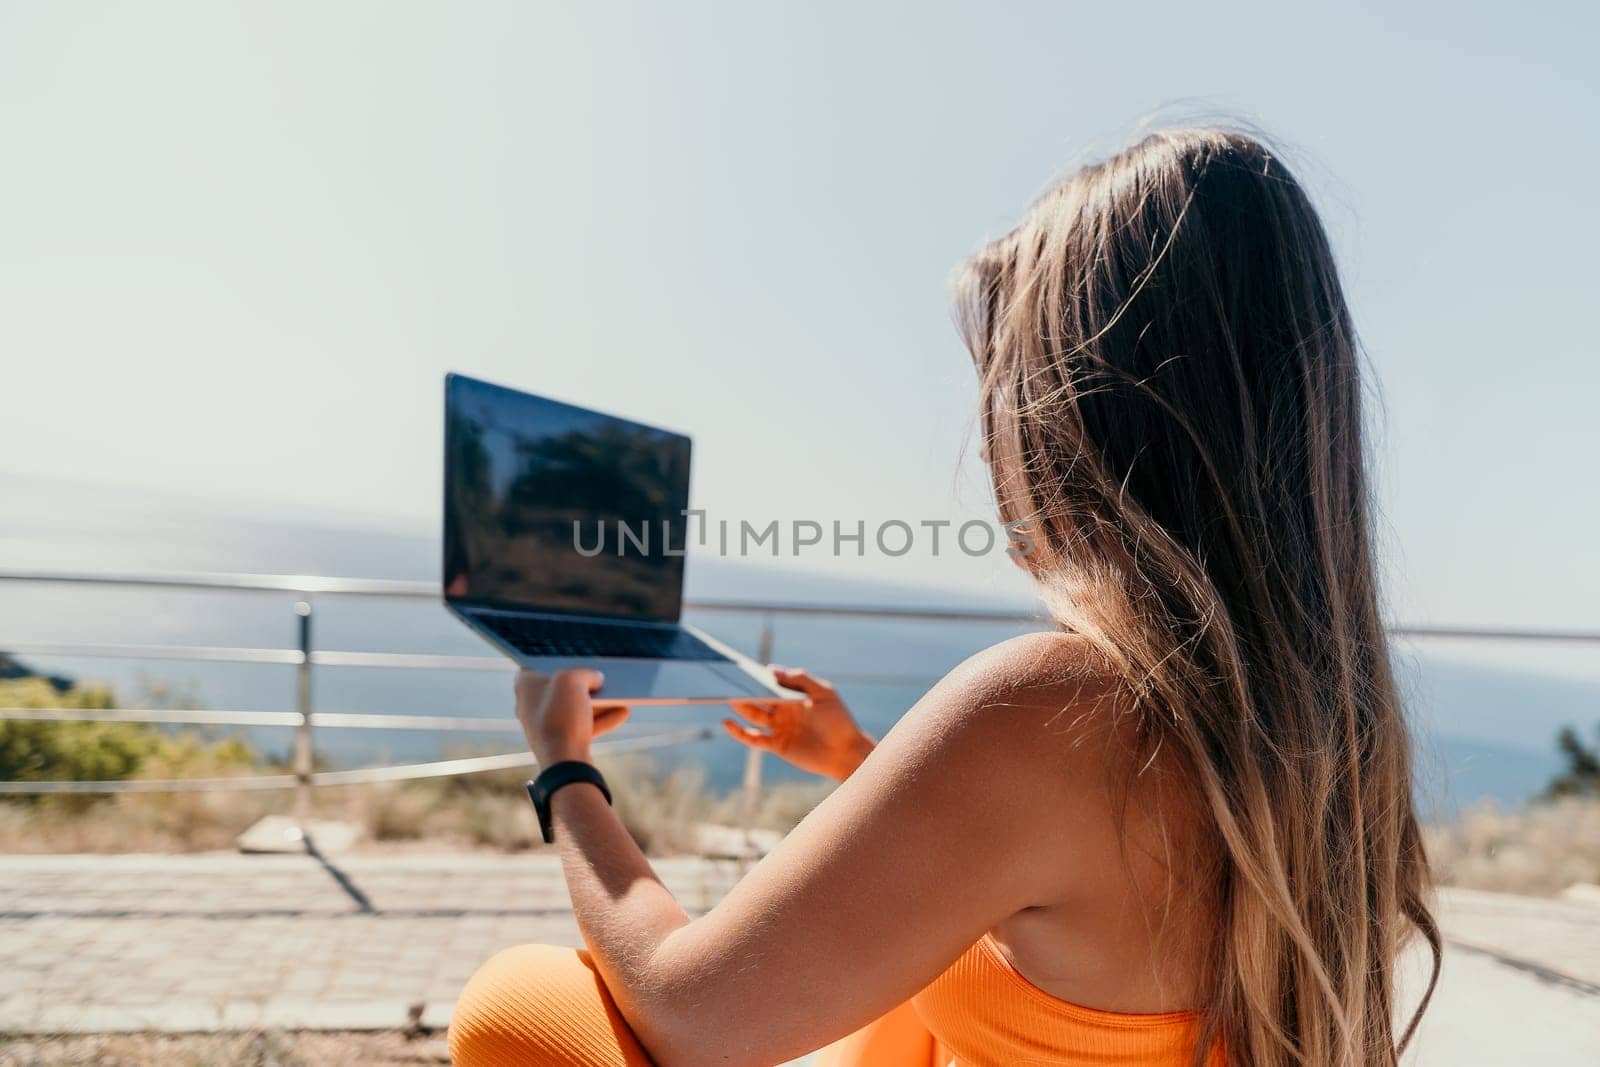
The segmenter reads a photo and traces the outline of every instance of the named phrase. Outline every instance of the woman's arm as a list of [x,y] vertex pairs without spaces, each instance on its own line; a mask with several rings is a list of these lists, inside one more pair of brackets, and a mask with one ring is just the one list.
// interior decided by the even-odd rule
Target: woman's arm
[[[575,784],[557,792],[551,808],[579,927],[614,998],[636,1033],[660,1064],[765,1064],[801,1055],[875,1018],[913,995],[991,927],[1023,908],[1058,900],[1066,890],[1074,848],[1076,822],[1065,813],[1103,802],[1105,752],[1081,743],[1089,716],[1062,711],[1084,701],[1059,684],[1062,636],[1036,635],[992,649],[960,668],[925,697],[861,767],[708,914],[691,922],[656,876],[595,787]],[[553,706],[591,690],[594,682],[567,671],[543,688],[543,702],[523,718],[533,741],[542,717],[580,718]],[[538,752],[542,760],[587,757],[587,742]]]

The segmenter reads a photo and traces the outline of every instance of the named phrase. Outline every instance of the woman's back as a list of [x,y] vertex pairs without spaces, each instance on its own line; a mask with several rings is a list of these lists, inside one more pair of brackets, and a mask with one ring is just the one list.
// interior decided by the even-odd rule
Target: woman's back
[[1055,830],[1032,844],[1059,872],[1058,893],[1008,917],[992,931],[994,943],[1022,976],[1049,995],[1083,1006],[1116,1012],[1157,1013],[1191,1009],[1204,1002],[1205,946],[1218,918],[1212,886],[1219,854],[1201,802],[1171,750],[1149,752],[1131,702],[1104,669],[1090,643],[1076,635],[1043,632],[1012,640],[981,655],[977,672],[1003,672],[1005,692],[992,700],[988,715],[1031,714],[1039,725],[1015,730],[1009,750],[970,753],[975,775],[1014,774],[1026,763],[1058,778],[1060,788],[1037,799]]
[[[1210,892],[1218,856],[1202,809],[1169,753],[1146,753],[1133,707],[1086,641],[1076,635],[1042,633],[1014,639],[974,657],[946,681],[976,691],[976,714],[1002,721],[1003,744],[963,748],[957,772],[979,783],[1003,774],[1051,784],[1035,795],[1029,833],[1015,847],[1041,870],[1039,895],[998,922],[903,1008],[830,1049],[826,1064],[974,1064],[1048,1062],[1059,1066],[1128,1063],[1186,1065],[1191,1062],[1205,1000],[1205,947],[1218,918]],[[902,728],[924,729],[911,713]]]

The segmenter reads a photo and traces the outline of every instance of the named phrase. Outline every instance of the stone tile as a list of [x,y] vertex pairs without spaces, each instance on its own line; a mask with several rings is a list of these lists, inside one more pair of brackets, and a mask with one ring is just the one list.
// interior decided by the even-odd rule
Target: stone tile
[[[0,1032],[247,1029],[389,1029],[407,1025],[412,1004],[423,1003],[423,1025],[442,1030],[463,982],[495,951],[515,943],[581,944],[554,855],[337,857],[334,862],[376,908],[367,915],[324,868],[307,857],[217,855],[188,857],[0,857]],[[1446,933],[1458,942],[1595,986],[1600,983],[1600,909],[1447,890],[1441,902]],[[746,869],[736,862],[672,859],[658,862],[657,870],[692,914],[709,909]],[[1464,966],[1518,985],[1526,997],[1553,996],[1525,971],[1470,962]],[[1567,989],[1562,995],[1594,1016],[1600,1033],[1600,997]]]

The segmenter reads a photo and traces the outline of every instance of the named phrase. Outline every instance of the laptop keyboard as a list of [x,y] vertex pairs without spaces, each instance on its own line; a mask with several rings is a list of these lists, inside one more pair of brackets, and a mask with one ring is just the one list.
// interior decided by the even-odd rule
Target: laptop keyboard
[[576,658],[603,657],[685,660],[726,660],[724,656],[682,629],[532,617],[483,614],[476,619],[523,654],[533,656],[556,656]]

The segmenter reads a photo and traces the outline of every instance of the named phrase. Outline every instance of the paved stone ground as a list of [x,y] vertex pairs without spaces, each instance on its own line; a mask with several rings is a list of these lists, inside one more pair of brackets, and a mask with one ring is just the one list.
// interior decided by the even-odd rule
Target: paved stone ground
[[[402,1027],[419,1015],[424,1026],[445,1026],[457,992],[480,963],[500,948],[522,942],[581,944],[554,857],[472,857],[339,858],[326,865],[309,856],[104,856],[0,857],[0,1032],[248,1029],[253,1027],[360,1029]],[[739,876],[737,863],[691,860],[661,860],[656,869],[691,913],[708,909]]]
[[[550,856],[423,856],[337,857],[326,863],[309,856],[80,856],[0,857],[0,1033],[179,1031],[269,1028],[350,1030],[445,1026],[457,991],[481,961],[502,947],[520,942],[579,943],[557,862]],[[1523,1062],[1600,1064],[1600,907],[1459,891],[1443,893],[1440,912],[1451,944],[1440,992],[1412,1062],[1450,1064]],[[711,907],[741,873],[734,861],[659,860],[657,870],[693,914]],[[1411,989],[1420,963],[1414,956],[1405,964]]]

